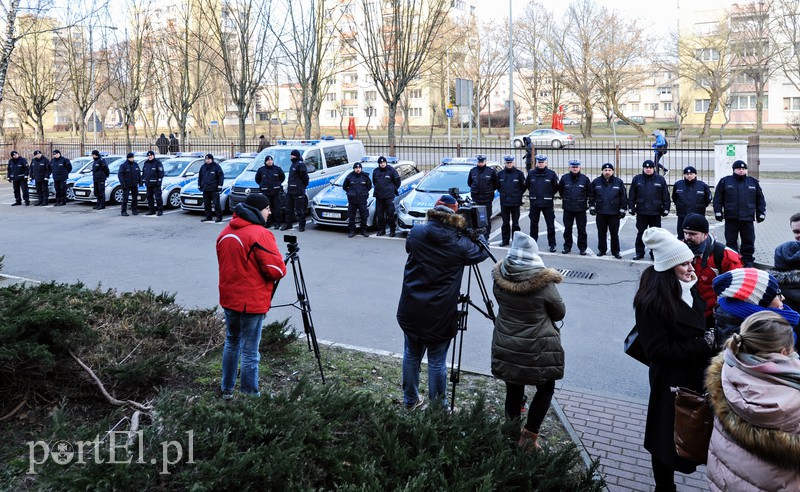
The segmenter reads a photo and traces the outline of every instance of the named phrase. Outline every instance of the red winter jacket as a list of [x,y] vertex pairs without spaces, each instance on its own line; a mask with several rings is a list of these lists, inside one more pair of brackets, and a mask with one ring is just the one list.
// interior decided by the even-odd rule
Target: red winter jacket
[[710,241],[706,248],[709,253],[707,258],[705,267],[702,266],[702,258],[696,255],[692,264],[698,279],[697,284],[698,295],[705,301],[706,305],[704,312],[705,319],[713,318],[713,309],[717,303],[717,297],[712,287],[713,279],[720,274],[743,267],[740,255],[735,251],[729,248],[725,247],[724,253],[722,257],[721,268],[716,265],[716,261],[714,253],[714,243],[718,241],[709,235]]
[[273,234],[263,226],[265,222],[261,215],[256,209],[241,203],[236,209],[230,224],[225,227],[217,239],[216,248],[219,267],[219,283],[220,305],[225,308],[247,314],[263,314],[269,311],[275,281],[285,276],[286,268]]

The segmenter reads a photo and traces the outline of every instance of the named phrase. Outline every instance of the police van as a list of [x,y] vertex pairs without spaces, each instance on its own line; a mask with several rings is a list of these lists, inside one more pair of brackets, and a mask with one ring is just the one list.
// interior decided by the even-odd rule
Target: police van
[[[231,208],[244,201],[249,194],[260,191],[259,184],[255,182],[255,176],[258,169],[264,165],[265,156],[271,155],[276,165],[283,169],[287,180],[291,163],[290,155],[293,150],[298,150],[302,155],[308,170],[309,178],[306,194],[309,201],[319,192],[328,186],[330,182],[343,173],[350,170],[353,163],[361,161],[365,153],[363,144],[360,140],[338,139],[331,137],[321,137],[320,139],[304,140],[279,140],[277,144],[266,148],[261,151],[243,173],[234,182],[230,199],[232,203]],[[284,180],[284,192],[287,184]]]

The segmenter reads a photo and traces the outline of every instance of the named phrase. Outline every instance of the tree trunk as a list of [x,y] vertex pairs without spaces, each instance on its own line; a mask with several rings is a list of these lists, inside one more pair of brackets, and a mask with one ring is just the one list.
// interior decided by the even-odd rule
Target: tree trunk
[[710,100],[709,107],[705,114],[704,119],[704,123],[703,128],[699,137],[702,138],[708,136],[710,132],[711,121],[713,117],[715,106],[716,108],[718,97],[711,95]]
[[395,151],[396,147],[396,123],[397,101],[393,101],[388,104],[387,140],[388,138],[389,151],[389,155],[396,155]]
[[592,138],[592,106],[587,100],[584,104],[584,118],[582,118],[582,133],[585,138]]
[[246,119],[247,115],[243,112],[240,106],[238,113],[238,129],[239,149],[240,153],[245,151],[246,132]]

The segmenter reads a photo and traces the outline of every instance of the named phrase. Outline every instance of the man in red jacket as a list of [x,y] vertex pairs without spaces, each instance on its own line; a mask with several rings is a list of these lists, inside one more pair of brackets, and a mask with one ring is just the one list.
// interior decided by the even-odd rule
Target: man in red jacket
[[270,213],[269,200],[261,194],[250,194],[244,202],[236,206],[231,222],[223,230],[217,240],[216,246],[219,268],[219,282],[220,304],[224,310],[227,332],[223,354],[221,387],[223,399],[232,400],[241,356],[241,371],[240,392],[260,397],[258,374],[260,355],[258,351],[264,318],[269,309],[275,282],[287,274],[285,264],[273,235],[265,226]]
[[707,327],[713,327],[715,323],[713,314],[713,310],[717,303],[717,297],[712,286],[714,278],[723,273],[743,267],[740,255],[731,248],[726,247],[724,243],[718,242],[709,232],[709,224],[705,216],[695,213],[690,213],[685,217],[683,225],[684,240],[695,255],[693,265],[697,278],[697,288],[699,296],[707,303],[704,312]]

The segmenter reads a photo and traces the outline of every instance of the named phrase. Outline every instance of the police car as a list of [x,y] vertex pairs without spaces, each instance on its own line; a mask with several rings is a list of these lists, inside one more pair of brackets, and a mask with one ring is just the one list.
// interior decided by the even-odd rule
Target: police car
[[[126,160],[126,156],[122,156],[114,160],[105,159],[109,167],[110,174],[106,181],[105,195],[107,203],[111,204],[116,203],[121,203],[122,199],[122,187],[119,182],[118,173],[121,166]],[[73,187],[76,200],[94,202],[95,200],[93,179],[90,173],[78,179]],[[143,162],[146,158],[146,152],[134,152],[135,160],[141,168]],[[160,155],[156,156],[163,161],[171,158],[171,155]]]
[[[347,195],[343,188],[344,181],[350,172],[344,172],[326,188],[315,196],[311,201],[311,216],[314,223],[318,225],[326,225],[343,227],[348,225],[348,217],[347,212],[348,204]],[[405,160],[400,161],[395,157],[387,157],[387,163],[396,169],[401,179],[401,185],[399,189],[399,196],[395,197],[395,207],[413,188],[423,177],[424,173],[420,172],[413,162]],[[377,156],[364,156],[362,160],[362,172],[367,174],[371,180],[373,171],[378,167]],[[369,214],[367,222],[368,227],[373,226],[376,207],[373,195],[374,188],[370,191],[367,203]],[[356,223],[360,222],[360,214],[357,214]]]
[[[229,196],[231,192],[234,181],[241,174],[257,155],[256,153],[237,153],[234,159],[226,160],[220,164],[225,177],[223,188],[220,194],[220,206],[223,211],[231,212]],[[184,186],[180,194],[181,209],[185,211],[204,211],[203,192],[199,190],[197,181],[194,181]]]
[[[180,195],[183,188],[193,182],[197,181],[199,171],[204,162],[205,153],[201,152],[177,152],[169,161],[162,160],[164,168],[164,177],[162,181],[162,194],[164,206],[168,208],[179,208],[181,205]],[[139,206],[146,206],[146,186],[139,186],[138,196]],[[223,160],[215,158],[214,161],[219,164]],[[146,159],[140,163],[140,167],[144,167]]]
[[[91,175],[93,159],[90,152],[85,155],[71,160],[70,159],[73,169],[69,174],[66,183],[66,196],[68,201],[73,201],[75,198],[73,187],[76,181],[87,174]],[[34,179],[30,179],[28,183],[29,192],[31,199],[38,198]],[[101,157],[108,163],[123,156],[117,155],[110,155],[106,152],[101,152]],[[51,178],[48,183],[49,194],[49,198],[55,199],[55,189],[53,180]]]
[[[407,232],[415,225],[427,222],[427,211],[433,208],[436,202],[443,194],[447,194],[451,188],[458,188],[461,197],[467,199],[470,195],[470,189],[467,183],[469,172],[477,163],[476,158],[444,158],[441,164],[428,173],[408,195],[400,201],[397,211],[398,217],[397,224],[398,230]],[[500,210],[499,192],[495,191],[494,199],[492,203],[492,216],[498,215]],[[498,172],[503,168],[495,162],[487,162],[486,166],[491,166]]]
[[255,181],[255,176],[258,169],[263,166],[265,157],[270,154],[273,158],[275,164],[285,171],[287,181],[291,164],[290,154],[292,150],[297,150],[303,155],[304,161],[308,169],[309,183],[306,189],[306,194],[310,205],[310,200],[344,172],[351,170],[353,163],[360,161],[365,153],[363,144],[360,140],[338,139],[331,137],[323,137],[319,139],[307,140],[279,140],[276,145],[268,147],[259,152],[251,164],[235,181],[230,198],[232,202],[231,208],[244,201],[249,194],[260,191],[260,187]]

